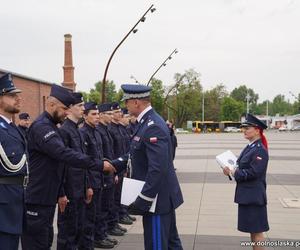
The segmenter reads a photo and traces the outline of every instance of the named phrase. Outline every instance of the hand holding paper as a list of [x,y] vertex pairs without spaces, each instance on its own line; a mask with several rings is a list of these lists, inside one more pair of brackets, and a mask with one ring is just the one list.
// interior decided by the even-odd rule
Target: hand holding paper
[[[222,168],[225,175],[228,175],[229,179],[232,180],[231,174],[230,173],[235,169],[236,165],[237,158],[236,157],[230,150],[228,150],[224,152],[223,153],[216,156],[216,159],[220,166]],[[231,171],[228,173],[227,167]]]

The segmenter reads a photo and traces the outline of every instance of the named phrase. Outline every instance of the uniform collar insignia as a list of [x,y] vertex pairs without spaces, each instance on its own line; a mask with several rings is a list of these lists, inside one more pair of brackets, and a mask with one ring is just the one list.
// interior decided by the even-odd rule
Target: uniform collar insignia
[[4,128],[7,128],[3,122],[0,122],[0,126]]

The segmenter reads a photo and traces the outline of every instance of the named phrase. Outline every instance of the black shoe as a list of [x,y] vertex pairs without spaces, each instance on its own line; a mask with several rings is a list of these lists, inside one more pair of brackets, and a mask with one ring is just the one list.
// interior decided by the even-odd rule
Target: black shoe
[[127,229],[126,228],[121,226],[122,225],[116,224],[116,226],[115,227],[119,229],[125,233],[127,232]]
[[132,225],[133,223],[132,219],[131,221],[127,216],[125,216],[119,219],[119,221],[120,224],[128,225]]
[[117,245],[119,243],[118,240],[117,240],[113,238],[107,237],[106,240],[107,240],[114,244],[115,245]]
[[135,221],[136,221],[136,217],[132,216],[128,214],[127,216],[130,220]]
[[94,241],[94,247],[96,248],[100,248],[109,249],[114,248],[115,245],[111,242],[106,239],[98,241]]
[[112,229],[107,232],[107,234],[114,236],[124,236],[124,232],[119,229],[115,227],[115,228]]

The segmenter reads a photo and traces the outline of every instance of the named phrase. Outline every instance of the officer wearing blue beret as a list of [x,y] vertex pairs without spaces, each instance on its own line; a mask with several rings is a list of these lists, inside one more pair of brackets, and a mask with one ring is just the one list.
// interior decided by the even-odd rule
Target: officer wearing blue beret
[[28,172],[25,137],[13,123],[12,120],[13,115],[18,113],[20,110],[21,99],[19,95],[21,91],[14,86],[11,74],[6,74],[0,78],[0,250],[17,250],[18,248],[19,238],[22,233],[23,226],[24,202],[24,187],[26,184]]
[[[227,167],[223,170],[225,175],[231,174],[235,179],[237,183],[235,195],[235,202],[238,203],[238,230],[244,232],[250,233],[251,239],[254,242],[264,241],[263,232],[268,231],[269,229],[267,213],[266,178],[266,174],[269,157],[268,154],[268,144],[265,136],[262,131],[267,128],[267,125],[251,114],[247,114],[245,123],[244,121],[241,126],[244,133],[244,136],[249,142],[240,155],[237,161],[238,166],[235,170],[231,170]],[[261,249],[260,246],[254,246],[253,249]]]
[[[129,162],[131,169],[131,175],[133,179],[145,181],[145,185],[134,203],[129,206],[129,213],[143,215],[144,239],[144,246],[146,250],[161,249],[183,249],[178,234],[176,224],[175,209],[183,203],[183,198],[177,177],[174,169],[172,155],[172,145],[169,130],[165,122],[153,109],[150,102],[150,92],[151,88],[143,85],[130,84],[126,84],[121,86],[124,92],[123,101],[124,99],[129,113],[137,117],[138,124],[132,138],[131,143]],[[112,161],[118,170],[125,166],[121,161],[127,162],[128,157],[124,156],[119,159]],[[157,195],[157,201],[154,214],[148,211]]]
[[30,182],[26,190],[26,206],[27,226],[25,232],[22,237],[22,246],[24,250],[41,249],[50,249],[53,239],[53,221],[56,203],[57,203],[60,188],[63,182],[63,175],[65,166],[69,166],[73,168],[91,168],[98,169],[99,172],[106,171],[113,172],[115,171],[109,162],[96,159],[75,150],[64,145],[64,141],[56,124],[63,122],[67,114],[69,108],[76,103],[74,98],[69,90],[63,87],[56,85],[52,85],[50,95],[47,100],[45,112],[40,115],[33,123],[30,127],[28,135],[28,142],[30,178]]
[[[85,202],[89,203],[92,198],[92,193],[88,185],[87,170],[82,168],[74,168],[70,165],[65,167],[63,183],[61,187],[60,194],[58,201],[59,208],[58,215],[58,233],[57,248],[58,250],[69,249],[78,249],[79,243],[83,242],[83,221]],[[59,130],[66,146],[71,148],[80,153],[85,153],[82,136],[78,129],[78,122],[82,117],[83,119],[84,105],[82,93],[76,92],[72,94],[74,98],[74,103],[67,112],[67,117],[63,123]]]
[[27,113],[20,113],[19,116],[19,122],[18,127],[25,137],[27,140],[28,127],[29,129],[30,123],[30,115]]

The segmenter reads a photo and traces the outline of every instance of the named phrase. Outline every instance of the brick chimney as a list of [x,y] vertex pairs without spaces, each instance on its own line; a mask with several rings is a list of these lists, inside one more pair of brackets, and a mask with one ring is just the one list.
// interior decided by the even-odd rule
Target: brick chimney
[[74,92],[76,88],[76,84],[74,81],[74,70],[72,56],[72,35],[70,34],[66,34],[64,35],[65,39],[65,53],[63,70],[64,74],[64,80],[62,84],[62,86],[73,90]]

